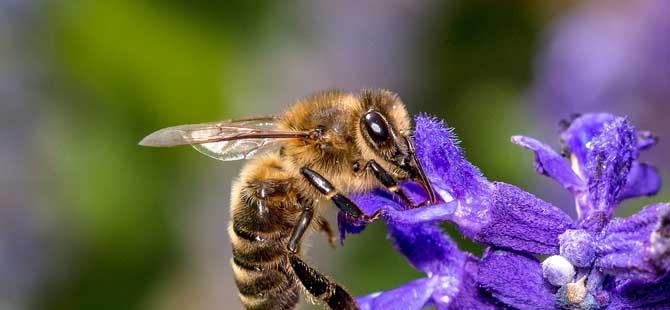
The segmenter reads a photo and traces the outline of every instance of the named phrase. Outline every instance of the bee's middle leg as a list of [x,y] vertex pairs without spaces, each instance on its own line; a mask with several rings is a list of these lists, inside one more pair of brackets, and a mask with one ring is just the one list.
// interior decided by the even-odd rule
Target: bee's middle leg
[[309,227],[312,221],[314,213],[314,210],[312,206],[303,205],[303,209],[299,219],[296,225],[293,229],[292,233],[289,239],[287,247],[290,252],[294,254],[298,252],[298,248],[301,240],[304,234]]

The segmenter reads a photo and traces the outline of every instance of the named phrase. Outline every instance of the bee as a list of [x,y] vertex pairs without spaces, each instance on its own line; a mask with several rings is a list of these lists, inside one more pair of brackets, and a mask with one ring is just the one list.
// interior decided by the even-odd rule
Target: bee
[[[295,103],[279,117],[265,117],[170,127],[153,132],[139,143],[144,146],[163,147],[190,145],[206,155],[222,161],[249,159],[232,188],[230,207],[231,221],[228,231],[232,242],[232,267],[241,302],[248,309],[270,309],[285,310],[294,309],[302,290],[312,302],[328,305],[332,309],[358,309],[354,299],[344,288],[313,268],[301,258],[301,241],[308,230],[319,230],[327,233],[331,242],[335,239],[328,223],[319,213],[330,200],[346,217],[370,223],[380,217],[379,212],[367,216],[347,195],[365,192],[377,187],[385,187],[413,207],[436,202],[436,197],[415,154],[408,113],[399,96],[387,90],[365,90],[357,94],[332,90],[317,93]],[[403,180],[412,180],[422,185],[429,198],[426,202],[414,203],[397,183]]]

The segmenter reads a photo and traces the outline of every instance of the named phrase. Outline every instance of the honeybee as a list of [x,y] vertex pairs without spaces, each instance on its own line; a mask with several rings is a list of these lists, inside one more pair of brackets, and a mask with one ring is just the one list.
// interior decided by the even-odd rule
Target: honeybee
[[[242,303],[248,309],[293,309],[299,300],[299,294],[302,289],[313,302],[327,304],[332,309],[358,309],[353,297],[342,287],[307,264],[301,257],[301,241],[304,234],[310,229],[324,231],[332,242],[334,236],[329,224],[320,214],[322,202],[330,201],[347,216],[361,221],[373,222],[381,213],[367,215],[345,195],[368,191],[376,187],[385,187],[412,206],[436,202],[435,195],[415,155],[408,113],[402,101],[395,93],[385,90],[366,90],[358,94],[332,90],[318,93],[297,102],[278,117],[267,117],[170,127],[156,131],[142,140],[139,145],[158,147],[189,145],[208,156],[224,161],[243,159],[251,159],[243,168],[239,178],[232,187],[231,202],[231,222],[228,230],[232,243],[232,267]],[[430,198],[425,202],[413,202],[398,184],[399,180],[414,180],[423,186]]]

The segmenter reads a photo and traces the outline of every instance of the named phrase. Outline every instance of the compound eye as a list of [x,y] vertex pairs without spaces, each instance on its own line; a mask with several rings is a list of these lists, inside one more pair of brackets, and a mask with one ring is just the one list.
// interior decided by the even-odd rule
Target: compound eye
[[390,130],[387,122],[381,114],[375,111],[369,111],[364,115],[363,120],[366,129],[368,134],[373,141],[378,144],[383,143],[387,141],[391,138],[390,134]]

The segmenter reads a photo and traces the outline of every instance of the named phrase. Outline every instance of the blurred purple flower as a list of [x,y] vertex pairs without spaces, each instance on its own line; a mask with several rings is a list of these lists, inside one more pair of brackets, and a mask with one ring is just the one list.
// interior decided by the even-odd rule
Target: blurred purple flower
[[35,189],[40,188],[41,177],[45,174],[41,160],[43,155],[36,146],[41,144],[35,140],[40,127],[40,119],[43,113],[38,113],[40,104],[47,101],[44,96],[44,70],[40,69],[41,64],[35,56],[41,52],[36,42],[40,40],[39,31],[41,25],[38,18],[44,3],[38,0],[0,0],[0,74],[0,115],[6,116],[0,124],[0,141],[4,142],[0,150],[0,207],[0,309],[29,309],[34,299],[57,270],[57,262],[61,258],[51,212],[45,212],[48,208],[47,200],[36,194]]
[[661,39],[670,31],[670,2],[663,0],[635,0],[633,1],[592,1],[580,3],[573,13],[563,18],[557,23],[545,52],[541,59],[536,89],[539,101],[546,104],[547,116],[563,115],[567,112],[597,110],[605,108],[611,111],[635,113],[635,110],[627,107],[635,107],[640,103],[644,104],[665,102],[670,95],[670,60],[667,56],[670,52],[670,41]]
[[[652,145],[654,141],[649,134],[638,134],[626,119],[604,114],[592,114],[577,118],[562,136],[572,156],[572,165],[549,147],[531,138],[516,136],[512,141],[537,152],[536,169],[555,179],[574,194],[581,214],[576,222],[556,207],[512,185],[487,181],[475,167],[465,160],[452,133],[443,122],[421,115],[416,120],[416,138],[417,153],[433,185],[442,200],[442,204],[408,210],[389,193],[379,190],[373,193],[356,197],[356,201],[370,214],[381,208],[396,248],[407,257],[412,265],[428,276],[397,289],[359,298],[362,309],[419,309],[431,304],[440,309],[484,309],[504,306],[522,309],[544,309],[559,306],[572,309],[598,309],[610,304],[614,308],[635,305],[651,306],[670,302],[670,298],[652,297],[657,287],[667,286],[670,255],[670,204],[651,205],[630,218],[611,220],[614,208],[621,199],[653,194],[661,184],[654,168],[636,161],[639,151]],[[454,222],[465,236],[491,246],[481,259],[459,251],[451,239],[442,232],[437,223],[447,220]],[[338,222],[341,233],[361,231],[364,227],[341,215]],[[424,193],[416,186],[404,184],[414,199],[425,199]],[[542,264],[531,254],[555,254]],[[631,294],[631,288],[639,290],[640,294]]]

